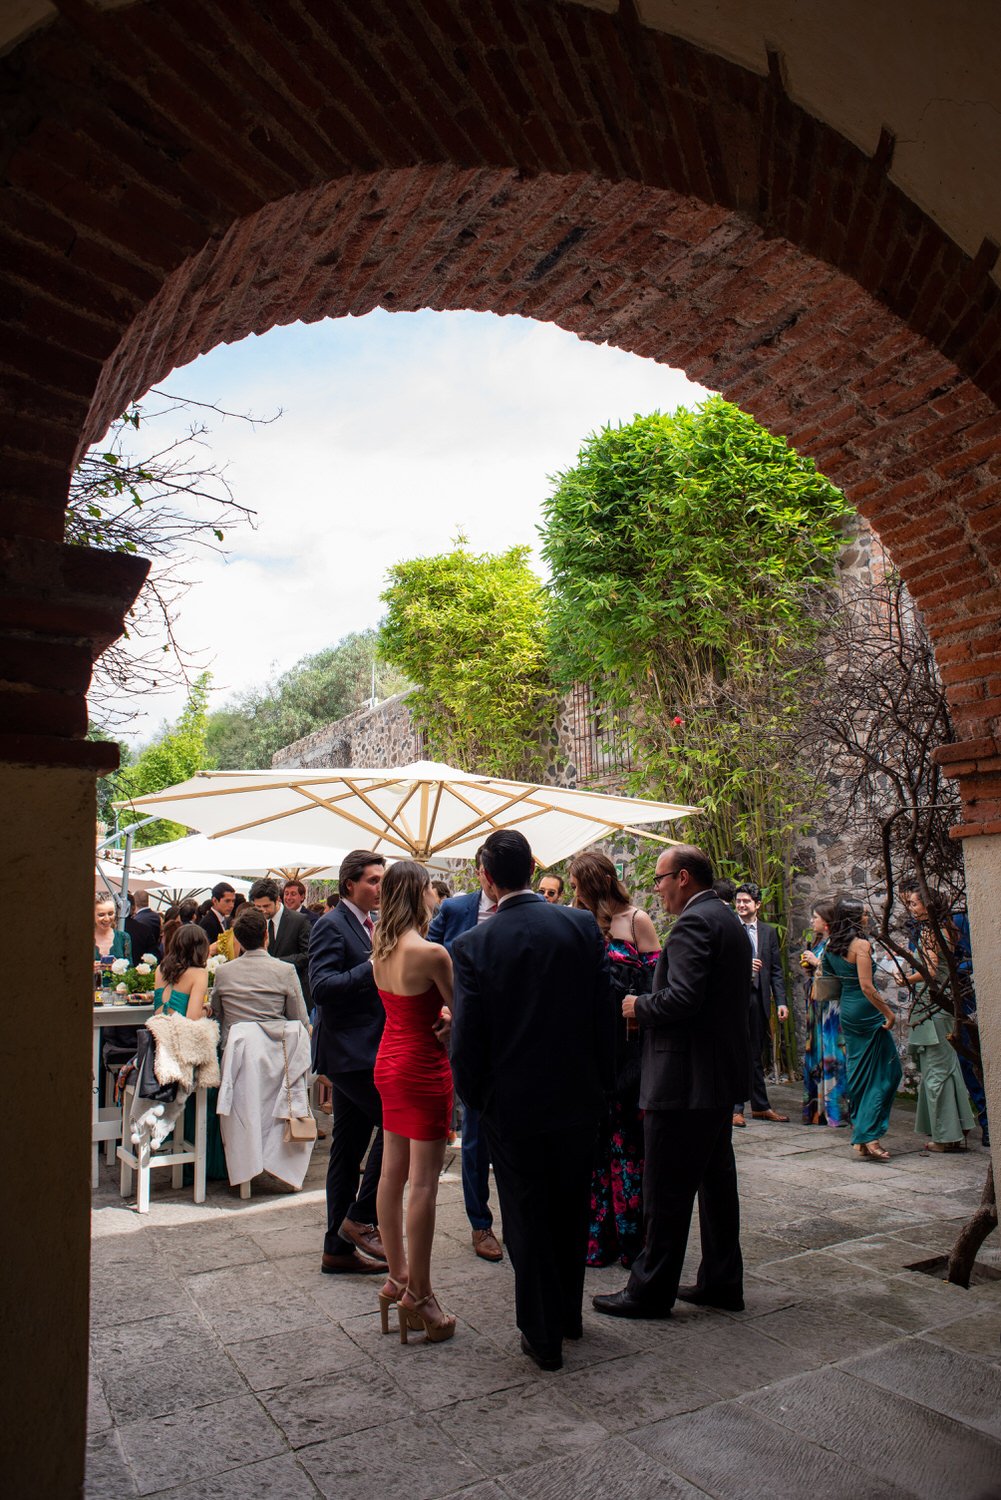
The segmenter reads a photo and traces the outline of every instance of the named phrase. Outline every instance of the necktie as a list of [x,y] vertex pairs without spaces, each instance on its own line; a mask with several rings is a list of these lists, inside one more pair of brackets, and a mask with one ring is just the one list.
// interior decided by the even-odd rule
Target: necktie
[[497,912],[499,904],[495,903],[488,908],[488,915],[491,915]]
[[268,919],[268,936],[269,948],[273,948],[275,940],[275,932],[273,919]]
[[746,923],[745,928],[746,934],[754,956],[757,957],[756,929]]
[[370,915],[366,914],[363,924],[366,931],[371,941],[371,939],[374,933],[374,924]]

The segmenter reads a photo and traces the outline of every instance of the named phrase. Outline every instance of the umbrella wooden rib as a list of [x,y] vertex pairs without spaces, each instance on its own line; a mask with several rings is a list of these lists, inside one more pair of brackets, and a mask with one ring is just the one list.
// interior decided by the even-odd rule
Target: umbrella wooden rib
[[[301,814],[304,809],[300,807],[296,807],[257,818],[249,822],[232,826],[209,835],[210,838],[222,838],[274,823]],[[385,831],[373,827],[345,809],[335,809],[320,799],[313,799],[316,805],[323,807],[364,830],[376,840],[383,838]]]
[[[382,820],[385,829],[392,831],[402,842],[412,847],[412,839],[405,830],[399,827],[395,820],[396,814],[385,814],[356,783],[345,777],[345,784],[376,817]],[[309,793],[311,800],[333,811],[332,804]],[[402,809],[413,794],[414,787],[411,787],[399,805],[397,812]],[[374,790],[383,789],[396,783],[386,782]],[[302,790],[305,795],[305,789],[298,783],[295,790]],[[344,816],[342,808],[339,813]]]
[[[438,855],[453,845],[460,842],[471,832],[477,828],[478,824],[474,823],[448,837],[429,851],[431,855]],[[502,830],[512,826],[508,824],[498,824],[495,820],[496,814],[483,814],[479,822],[484,826],[488,824],[495,830]],[[548,809],[539,809],[526,814],[518,819],[518,831],[525,824],[538,817],[543,816]]]
[[459,841],[473,831],[480,825],[489,825],[492,829],[502,828],[508,825],[496,823],[496,819],[512,807],[530,798],[537,788],[529,787],[516,796],[508,797],[507,801],[490,811],[483,810],[459,792],[455,785],[449,785],[449,792],[477,815],[474,820],[447,837],[445,841],[430,851],[435,852]]

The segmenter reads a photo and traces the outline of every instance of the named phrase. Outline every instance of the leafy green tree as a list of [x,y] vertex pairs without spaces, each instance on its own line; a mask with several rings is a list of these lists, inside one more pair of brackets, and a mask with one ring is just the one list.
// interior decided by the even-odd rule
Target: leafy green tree
[[222,769],[255,769],[269,766],[274,751],[362,707],[372,694],[372,677],[374,664],[376,697],[389,697],[409,686],[406,677],[377,659],[379,632],[370,630],[347,635],[335,646],[302,658],[289,670],[261,688],[250,690],[208,716],[206,746],[216,765]]
[[[164,729],[153,742],[139,753],[133,763],[120,770],[114,778],[114,799],[121,800],[153,793],[186,780],[200,770],[210,768],[211,762],[206,751],[207,702],[210,676],[203,673],[191,687],[186,705],[175,725]],[[135,834],[135,846],[140,847],[176,839],[186,834],[185,828],[172,822],[162,820],[146,825]],[[147,814],[123,809],[119,818],[122,825],[137,821]]]
[[424,731],[433,754],[463,769],[530,778],[540,773],[545,763],[545,746],[557,703],[547,655],[545,595],[528,562],[528,547],[514,547],[500,554],[472,554],[461,536],[452,552],[403,562],[389,571],[389,586],[381,597],[388,607],[380,641],[383,656],[417,684],[411,700],[416,721]]
[[814,778],[797,756],[794,730],[805,712],[820,617],[819,592],[831,585],[833,558],[844,543],[844,522],[852,509],[812,463],[720,397],[696,409],[643,417],[589,437],[574,468],[558,476],[545,510],[543,554],[551,569],[553,654],[562,684],[589,681],[612,704],[633,744],[633,790],[698,805],[703,811],[689,832],[711,855],[720,873],[755,878],[768,895],[770,919],[784,920],[790,893],[793,843],[809,817]]

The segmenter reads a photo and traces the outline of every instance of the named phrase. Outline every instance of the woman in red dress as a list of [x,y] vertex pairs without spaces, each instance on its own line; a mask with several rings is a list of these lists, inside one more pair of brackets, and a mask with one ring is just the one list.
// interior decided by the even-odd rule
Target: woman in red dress
[[[387,1015],[373,1074],[383,1105],[384,1150],[377,1200],[378,1220],[390,1275],[379,1296],[383,1332],[389,1332],[389,1307],[397,1304],[402,1342],[406,1342],[408,1329],[423,1328],[429,1341],[442,1341],[454,1335],[455,1319],[440,1308],[431,1286],[431,1256],[439,1178],[452,1115],[452,1077],[446,1048],[452,995],[452,963],[447,950],[424,939],[436,904],[427,869],[413,862],[401,860],[387,869],[381,887],[379,920],[373,936],[373,973]],[[404,1244],[403,1197],[408,1179],[409,1187]]]

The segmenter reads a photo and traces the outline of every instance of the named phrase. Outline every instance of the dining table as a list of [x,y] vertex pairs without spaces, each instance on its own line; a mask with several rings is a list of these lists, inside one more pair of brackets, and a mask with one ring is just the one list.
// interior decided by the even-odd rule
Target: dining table
[[141,1026],[153,1015],[155,1007],[152,995],[141,1003],[123,1003],[111,992],[105,1004],[93,1004],[92,1108],[92,1191],[99,1187],[100,1151],[103,1142],[109,1166],[115,1161],[117,1144],[122,1138],[122,1108],[109,1101],[109,1091],[102,1062],[102,1033],[109,1028]]

